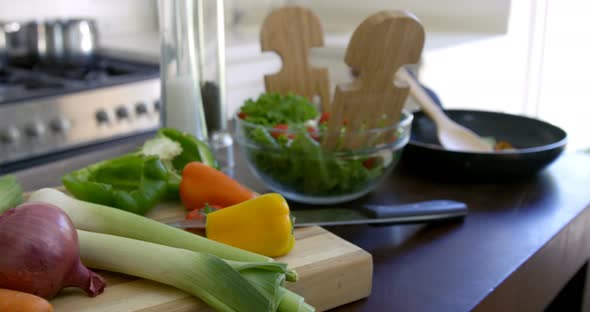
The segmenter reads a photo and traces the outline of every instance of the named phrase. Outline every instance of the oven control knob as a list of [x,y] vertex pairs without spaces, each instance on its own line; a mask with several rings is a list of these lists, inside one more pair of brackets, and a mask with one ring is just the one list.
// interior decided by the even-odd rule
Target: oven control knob
[[56,133],[65,133],[70,127],[70,123],[68,119],[61,117],[57,117],[50,121],[50,126],[52,130]]
[[123,106],[121,106],[116,109],[116,115],[118,119],[125,119],[129,117],[129,114],[127,108]]
[[107,123],[109,122],[109,118],[108,113],[104,110],[100,110],[95,113],[95,117],[98,123],[100,124]]
[[0,130],[0,141],[1,141],[5,143],[14,143],[19,140],[20,136],[21,136],[20,132],[17,127],[11,126],[10,127]]
[[147,112],[147,106],[145,102],[138,102],[135,106],[135,111],[137,115],[145,115]]
[[38,122],[34,122],[25,126],[24,130],[27,136],[31,138],[37,138],[41,136],[45,133],[45,127],[42,123]]

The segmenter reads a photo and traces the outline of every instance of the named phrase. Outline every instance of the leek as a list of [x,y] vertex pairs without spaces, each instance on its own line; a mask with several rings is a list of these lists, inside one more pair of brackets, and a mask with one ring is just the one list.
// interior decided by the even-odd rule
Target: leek
[[[52,204],[60,208],[70,217],[77,229],[126,237],[193,251],[213,254],[223,259],[246,262],[273,262],[274,259],[214,241],[162,223],[148,218],[110,207],[75,199],[57,190],[49,188],[43,188],[31,194],[28,201],[39,201]],[[296,281],[298,275],[292,270],[287,270],[287,281]]]
[[[126,237],[132,239],[191,251],[199,253],[207,253],[221,258],[231,267],[237,271],[245,278],[270,302],[271,312],[275,307],[280,311],[314,311],[313,307],[305,303],[302,297],[282,287],[285,276],[287,281],[294,281],[298,278],[294,270],[287,269],[286,264],[276,262],[271,258],[213,241],[167,225],[145,217],[117,209],[74,199],[55,189],[45,188],[31,194],[28,201],[38,201],[52,204],[60,208],[70,217],[77,229],[87,231]],[[116,266],[106,267],[108,263],[120,257],[106,257],[104,267],[95,267],[119,272]],[[150,256],[139,255],[135,260],[141,259],[139,263]],[[96,260],[86,259],[93,265],[99,265]],[[132,271],[122,272],[133,275]],[[276,292],[275,300],[270,300]]]
[[313,307],[308,305],[304,302],[304,298],[278,285],[284,285],[285,274],[277,274],[281,268],[285,273],[286,263],[284,268],[274,265],[278,262],[255,263],[243,262],[238,262],[226,260],[233,268],[237,270],[257,288],[265,290],[265,294],[273,293],[274,294],[278,293],[278,298],[273,299],[275,302],[279,301],[278,310],[281,311],[316,311]]
[[0,178],[0,214],[6,210],[15,207],[23,202],[22,194],[23,192],[22,188],[14,176],[4,176]]
[[[212,307],[219,311],[275,311],[277,307],[277,300],[280,280],[273,276],[276,270],[280,271],[281,263],[275,263],[277,266],[266,272],[270,278],[266,282],[275,285],[266,288],[256,287],[228,263],[212,255],[185,250],[122,237],[78,230],[78,235],[80,247],[80,256],[85,265],[93,268],[117,272],[149,279],[178,288],[198,297]],[[263,263],[262,268],[272,267],[267,263]],[[256,264],[250,263],[249,268],[255,268]],[[262,274],[257,274],[259,279]]]

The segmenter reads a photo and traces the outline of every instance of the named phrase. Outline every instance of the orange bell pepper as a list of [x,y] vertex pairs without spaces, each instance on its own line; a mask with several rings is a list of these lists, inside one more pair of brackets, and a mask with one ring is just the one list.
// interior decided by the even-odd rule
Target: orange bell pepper
[[214,168],[200,162],[191,162],[184,167],[182,174],[182,179],[180,185],[180,196],[183,204],[188,210],[192,210],[202,208],[207,204],[225,207],[234,205],[250,199],[254,198],[256,194],[241,184],[224,173]]

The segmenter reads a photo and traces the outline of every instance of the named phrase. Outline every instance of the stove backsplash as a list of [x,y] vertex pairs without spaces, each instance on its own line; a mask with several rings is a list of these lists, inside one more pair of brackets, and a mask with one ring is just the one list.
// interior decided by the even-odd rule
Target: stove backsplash
[[137,33],[157,31],[157,9],[156,0],[54,0],[50,1],[44,0],[30,0],[8,1],[1,0],[0,3],[0,20],[5,21],[19,20],[18,21],[40,18],[53,18],[86,17],[97,19],[100,34],[105,36]]

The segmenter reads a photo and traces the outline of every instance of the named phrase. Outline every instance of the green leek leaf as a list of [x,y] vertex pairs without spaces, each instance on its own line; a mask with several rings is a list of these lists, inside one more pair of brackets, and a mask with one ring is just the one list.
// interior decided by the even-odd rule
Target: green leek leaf
[[0,214],[6,210],[10,209],[15,207],[23,202],[22,195],[23,191],[15,176],[2,176],[0,179]]

